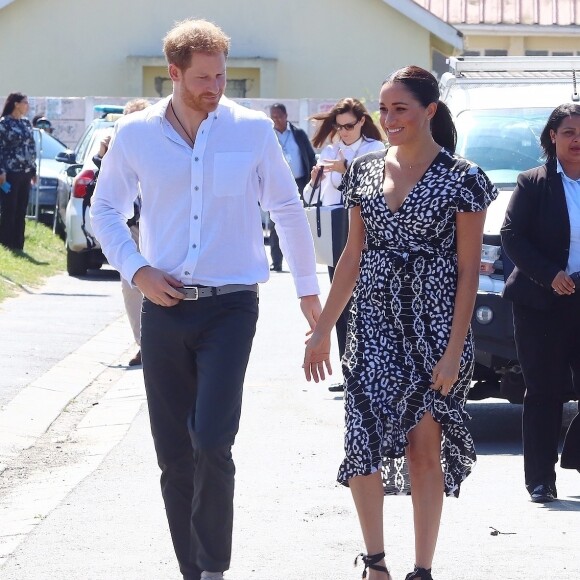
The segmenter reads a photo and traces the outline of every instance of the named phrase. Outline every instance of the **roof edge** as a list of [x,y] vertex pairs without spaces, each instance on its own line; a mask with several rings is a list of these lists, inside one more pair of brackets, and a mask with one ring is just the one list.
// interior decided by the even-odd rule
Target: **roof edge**
[[458,29],[444,21],[412,0],[383,0],[383,2],[389,6],[426,29],[434,35],[459,50],[463,50],[464,46],[463,37],[463,33]]
[[540,25],[536,24],[532,25],[512,24],[458,24],[457,27],[465,34],[475,34],[499,36],[503,35],[516,36],[571,36],[580,34],[580,25]]
[[14,0],[0,0],[0,10],[2,9],[8,5],[14,2]]

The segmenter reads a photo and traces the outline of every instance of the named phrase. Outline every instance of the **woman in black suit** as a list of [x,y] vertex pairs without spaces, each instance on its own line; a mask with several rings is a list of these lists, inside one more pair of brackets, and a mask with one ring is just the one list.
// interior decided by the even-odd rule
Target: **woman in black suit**
[[504,297],[513,302],[516,347],[526,386],[523,415],[523,433],[525,484],[533,502],[544,503],[557,498],[555,466],[558,459],[558,445],[562,422],[563,403],[571,375],[577,394],[580,390],[580,281],[575,274],[580,271],[580,104],[563,104],[551,113],[540,139],[547,160],[546,164],[520,174],[517,185],[508,207],[502,231],[502,241],[507,254],[516,266],[506,283]]

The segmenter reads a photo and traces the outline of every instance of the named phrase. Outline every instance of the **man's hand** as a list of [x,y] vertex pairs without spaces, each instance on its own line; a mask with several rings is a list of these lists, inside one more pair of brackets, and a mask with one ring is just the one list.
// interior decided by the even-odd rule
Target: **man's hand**
[[6,174],[7,173],[3,172],[1,173],[0,174],[0,185],[4,184],[6,180]]
[[183,287],[183,284],[168,274],[150,266],[146,266],[139,269],[135,274],[133,278],[133,284],[137,286],[144,296],[154,303],[158,305],[167,307],[176,305],[179,301],[183,299],[184,295],[175,288]]
[[322,309],[318,295],[310,295],[301,297],[300,307],[305,317],[308,322],[311,329],[314,329],[319,318],[321,313]]
[[560,271],[555,277],[551,285],[555,294],[562,295],[569,295],[574,294],[575,290],[575,286],[574,282],[570,276],[563,271]]

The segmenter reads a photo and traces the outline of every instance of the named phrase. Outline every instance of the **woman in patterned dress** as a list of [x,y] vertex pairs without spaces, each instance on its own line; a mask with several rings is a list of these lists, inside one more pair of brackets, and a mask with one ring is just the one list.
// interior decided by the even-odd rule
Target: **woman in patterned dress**
[[404,491],[403,464],[407,464],[411,484],[415,535],[415,567],[405,580],[431,580],[431,568],[441,517],[443,494],[458,496],[460,485],[475,463],[474,444],[465,425],[464,406],[473,368],[473,344],[469,326],[477,289],[485,209],[498,193],[478,166],[454,155],[456,133],[448,108],[440,101],[437,81],[429,72],[411,65],[392,74],[382,87],[380,97],[380,119],[391,146],[385,151],[364,155],[351,164],[341,187],[350,213],[349,239],[337,267],[325,308],[306,347],[304,363],[306,378],[316,382],[332,371],[329,360],[331,328],[352,294],[353,301],[346,354],[342,360],[345,379],[345,456],[337,480],[351,489],[368,554],[361,555],[370,580],[391,580],[385,564],[382,509],[385,490]]
[[9,183],[9,192],[0,191],[0,243],[7,248],[21,251],[24,247],[26,214],[32,182],[36,180],[36,150],[32,127],[30,122],[26,117],[29,105],[27,96],[19,92],[8,95],[0,119],[0,186],[8,187],[4,184]]

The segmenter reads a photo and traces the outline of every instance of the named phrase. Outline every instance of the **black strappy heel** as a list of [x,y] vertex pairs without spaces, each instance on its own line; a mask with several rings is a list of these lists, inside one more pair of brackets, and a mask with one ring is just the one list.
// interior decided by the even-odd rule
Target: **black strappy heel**
[[372,555],[368,555],[361,553],[355,558],[354,565],[357,566],[358,560],[360,556],[365,566],[361,578],[364,579],[367,577],[367,569],[371,569],[377,571],[383,572],[387,575],[389,580],[391,580],[391,576],[389,570],[385,566],[381,566],[377,564],[386,557],[384,551],[377,554]]
[[431,569],[420,568],[415,565],[414,571],[410,573],[406,576],[405,580],[433,580],[431,573]]

